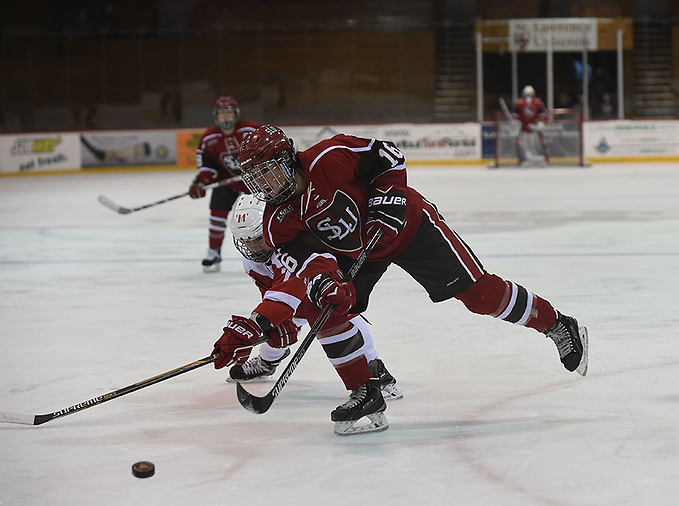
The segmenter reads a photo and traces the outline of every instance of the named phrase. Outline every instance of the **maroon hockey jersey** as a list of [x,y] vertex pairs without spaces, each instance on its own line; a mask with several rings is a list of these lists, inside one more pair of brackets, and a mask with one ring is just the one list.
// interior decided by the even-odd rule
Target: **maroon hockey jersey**
[[546,111],[544,104],[540,98],[533,98],[529,104],[524,98],[519,98],[514,103],[515,116],[521,121],[522,127],[522,131],[531,131],[529,125],[530,125],[540,120],[544,120]]
[[303,195],[279,205],[267,204],[264,217],[264,237],[268,244],[281,252],[281,260],[286,267],[300,277],[309,278],[320,272],[333,272],[337,267],[334,258],[326,253],[357,258],[366,243],[365,228],[368,211],[368,201],[375,188],[395,187],[403,191],[407,200],[406,213],[407,224],[395,239],[369,256],[371,260],[392,258],[405,249],[415,235],[422,217],[423,196],[407,185],[405,158],[392,142],[338,134],[298,154],[308,185],[307,190]]
[[[259,123],[243,120],[238,123],[233,134],[228,136],[217,126],[212,126],[206,129],[202,135],[196,153],[196,160],[198,171],[202,168],[209,168],[217,172],[217,182],[240,174],[240,167],[238,163],[238,156],[243,139],[259,127]],[[231,186],[239,191],[248,191],[241,182],[242,187]]]

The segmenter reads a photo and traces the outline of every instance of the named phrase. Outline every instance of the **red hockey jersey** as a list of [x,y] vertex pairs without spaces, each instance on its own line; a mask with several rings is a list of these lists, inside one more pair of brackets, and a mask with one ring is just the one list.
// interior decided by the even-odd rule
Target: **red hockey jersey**
[[[217,182],[240,174],[240,167],[238,163],[238,156],[243,139],[259,127],[259,123],[243,120],[238,123],[233,134],[228,136],[217,126],[212,126],[206,129],[200,139],[196,153],[196,161],[198,170],[205,167],[215,170],[217,174]],[[242,187],[234,188],[240,191],[248,191],[242,183]]]
[[253,310],[266,318],[275,326],[294,316],[293,321],[300,327],[306,322],[304,318],[305,304],[309,303],[306,297],[306,286],[303,280],[294,276],[281,265],[275,253],[270,264],[265,264],[255,262],[242,258],[244,270],[254,281],[262,296],[262,302]]
[[283,265],[300,277],[309,278],[320,272],[331,272],[337,268],[333,255],[345,255],[356,259],[366,243],[365,228],[368,211],[368,201],[375,188],[398,187],[406,196],[406,226],[392,242],[369,256],[371,260],[392,258],[405,249],[415,235],[422,218],[422,195],[407,186],[405,158],[393,143],[338,134],[298,154],[308,184],[307,191],[299,197],[278,205],[267,204],[264,217],[264,238],[270,246],[279,249]]
[[524,98],[519,98],[514,103],[515,117],[521,121],[522,127],[522,131],[531,131],[529,125],[534,123],[540,120],[544,120],[546,116],[546,110],[544,104],[540,98],[533,98],[529,104]]

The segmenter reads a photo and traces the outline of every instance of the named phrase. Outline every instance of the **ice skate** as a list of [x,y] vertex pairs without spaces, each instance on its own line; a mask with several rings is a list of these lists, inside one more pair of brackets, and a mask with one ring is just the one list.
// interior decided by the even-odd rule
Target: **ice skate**
[[579,326],[575,318],[557,313],[557,320],[553,327],[545,333],[547,337],[553,340],[558,349],[561,361],[565,368],[571,372],[575,371],[582,376],[586,376],[588,369],[588,333],[586,327]]
[[203,269],[205,273],[214,272],[220,272],[221,256],[220,248],[209,248],[206,257],[202,261]]
[[373,378],[378,378],[380,388],[385,401],[396,400],[403,398],[403,395],[396,386],[396,380],[389,372],[381,359],[377,358],[369,362],[368,364]]
[[[384,413],[386,405],[380,389],[379,380],[372,377],[366,384],[351,392],[349,400],[331,412],[331,420],[335,422],[334,433],[341,436],[382,431],[388,429],[389,425]],[[361,425],[356,424],[364,418],[368,418],[368,423]]]
[[229,371],[229,376],[226,382],[232,382],[236,381],[243,382],[251,382],[264,381],[270,378],[275,372],[278,365],[290,354],[290,350],[286,349],[284,355],[279,359],[275,361],[269,361],[262,359],[259,355],[250,359],[243,364],[233,366]]

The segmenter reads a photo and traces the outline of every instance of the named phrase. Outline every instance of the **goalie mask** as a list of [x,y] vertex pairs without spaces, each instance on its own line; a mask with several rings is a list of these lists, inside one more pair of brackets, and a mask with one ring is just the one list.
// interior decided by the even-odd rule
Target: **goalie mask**
[[219,96],[216,101],[213,108],[213,113],[215,124],[222,130],[226,132],[233,131],[240,119],[240,109],[237,101],[232,96]]
[[236,248],[245,258],[254,262],[265,263],[269,261],[274,251],[265,243],[263,236],[263,216],[266,203],[248,194],[241,194],[238,198],[230,214],[230,221],[229,226],[231,230],[234,244]]
[[297,181],[295,169],[295,159],[296,155],[292,140],[288,138],[280,128],[272,125],[263,125],[246,138],[241,146],[238,160],[243,181],[252,194],[258,199],[277,204],[284,202],[294,194],[297,188]]
[[526,85],[528,86],[525,86],[522,92],[523,98],[527,101],[525,102],[529,103],[532,101],[536,94],[534,88],[530,85]]

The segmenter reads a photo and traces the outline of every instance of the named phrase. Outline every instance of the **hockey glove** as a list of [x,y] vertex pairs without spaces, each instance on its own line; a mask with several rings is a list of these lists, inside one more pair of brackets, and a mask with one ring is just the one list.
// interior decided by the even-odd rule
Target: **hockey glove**
[[218,357],[215,361],[215,369],[219,369],[234,364],[242,364],[247,360],[254,345],[262,335],[262,331],[256,322],[248,318],[234,315],[227,323],[223,330],[224,332],[214,346],[213,354],[217,353]]
[[[366,224],[366,230],[369,231],[376,226],[383,230],[383,236],[380,242],[383,244],[387,243],[403,230],[406,224],[406,198],[404,193],[400,187],[390,186],[387,188],[375,188],[373,193],[368,201],[368,218]],[[373,234],[368,232],[369,236]]]
[[297,342],[298,335],[300,328],[290,319],[283,322],[266,333],[269,338],[267,342],[272,348],[285,348]]
[[339,281],[327,274],[317,274],[307,285],[307,295],[310,300],[319,307],[323,308],[327,303],[334,304],[336,313],[343,314],[348,313],[349,309],[356,303],[356,292],[353,283]]
[[203,187],[216,181],[217,179],[217,171],[211,168],[205,167],[201,167],[198,171],[189,188],[189,196],[194,199],[205,197],[206,193]]

